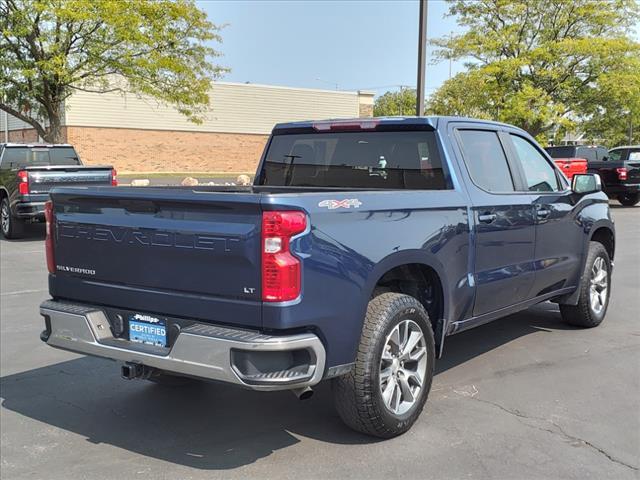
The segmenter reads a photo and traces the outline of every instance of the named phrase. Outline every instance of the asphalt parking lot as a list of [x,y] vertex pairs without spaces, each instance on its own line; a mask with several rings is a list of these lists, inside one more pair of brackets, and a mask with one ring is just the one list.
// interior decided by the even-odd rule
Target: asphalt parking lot
[[424,413],[408,435],[382,442],[353,432],[343,426],[333,408],[329,385],[322,385],[311,400],[299,401],[290,393],[255,393],[221,385],[197,384],[175,390],[141,381],[122,381],[116,364],[51,349],[38,340],[43,324],[37,305],[47,297],[42,226],[30,228],[27,239],[11,242],[0,240],[0,397],[1,456],[0,475],[3,479],[169,478],[384,478],[613,479],[640,478],[640,208],[613,207],[618,236],[611,304],[605,323],[597,329],[581,330],[563,325],[556,305],[546,304],[447,339],[444,358],[438,362],[431,396]]

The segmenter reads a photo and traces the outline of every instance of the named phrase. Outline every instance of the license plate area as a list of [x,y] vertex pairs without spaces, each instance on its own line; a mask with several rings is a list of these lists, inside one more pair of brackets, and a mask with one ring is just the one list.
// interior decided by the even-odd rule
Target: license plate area
[[167,347],[167,326],[166,319],[147,314],[136,313],[128,315],[128,320],[129,340],[134,343],[163,347]]

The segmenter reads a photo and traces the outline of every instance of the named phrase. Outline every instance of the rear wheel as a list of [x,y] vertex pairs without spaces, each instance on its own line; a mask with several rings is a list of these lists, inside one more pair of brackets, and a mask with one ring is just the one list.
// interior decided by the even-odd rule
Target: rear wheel
[[587,258],[581,279],[578,305],[560,305],[560,309],[563,319],[574,326],[589,328],[598,326],[604,318],[608,305],[610,294],[610,285],[611,263],[607,251],[602,244],[595,242],[590,242]]
[[13,239],[17,238],[22,234],[23,228],[23,223],[19,220],[12,216],[8,198],[4,197],[0,203],[0,232],[5,239]]
[[619,202],[624,206],[633,206],[640,202],[640,193],[624,193],[626,194],[621,194],[617,197]]
[[432,381],[435,355],[434,339],[428,314],[418,300],[408,295],[388,292],[378,295],[369,302],[355,365],[350,373],[333,380],[333,391],[337,411],[346,424],[359,432],[384,438],[390,438],[408,431],[421,413],[428,396]]

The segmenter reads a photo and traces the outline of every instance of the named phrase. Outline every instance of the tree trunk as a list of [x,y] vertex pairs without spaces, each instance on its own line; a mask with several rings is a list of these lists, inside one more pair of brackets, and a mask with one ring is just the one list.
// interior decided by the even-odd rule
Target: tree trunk
[[62,127],[61,122],[59,111],[55,111],[50,113],[49,118],[49,125],[46,129],[45,135],[42,135],[42,139],[47,143],[66,143],[66,135],[65,135]]

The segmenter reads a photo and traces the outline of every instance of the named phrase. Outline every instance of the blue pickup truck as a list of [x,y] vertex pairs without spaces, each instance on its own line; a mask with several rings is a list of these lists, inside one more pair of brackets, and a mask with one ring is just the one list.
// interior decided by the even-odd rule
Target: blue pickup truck
[[435,360],[442,355],[446,337],[548,300],[559,304],[563,319],[576,327],[594,327],[603,321],[609,300],[616,233],[598,175],[574,175],[571,186],[546,153],[526,132],[509,125],[463,118],[421,117],[362,119],[279,124],[272,130],[252,187],[54,188],[46,208],[50,299],[40,306],[46,324],[40,338],[52,347],[120,361],[122,376],[176,385],[191,378],[225,382],[257,390],[291,390],[300,398],[308,398],[318,383],[331,378],[338,413],[349,426],[361,432],[386,438],[408,431],[423,409],[431,386]]

